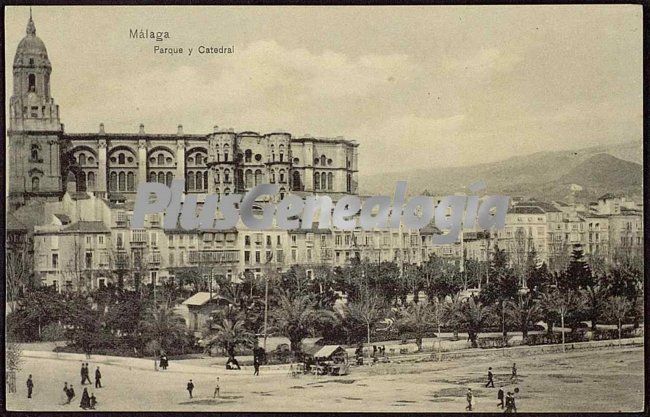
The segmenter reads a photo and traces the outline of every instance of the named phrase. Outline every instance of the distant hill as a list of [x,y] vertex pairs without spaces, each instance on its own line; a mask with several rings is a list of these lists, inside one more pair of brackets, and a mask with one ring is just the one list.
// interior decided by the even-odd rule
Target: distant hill
[[427,191],[434,195],[444,195],[467,191],[465,187],[478,180],[483,180],[487,182],[489,194],[503,193],[512,196],[526,196],[549,200],[559,200],[568,198],[572,184],[580,185],[583,189],[576,194],[576,198],[581,201],[591,201],[607,192],[624,193],[631,197],[642,197],[643,168],[641,164],[643,156],[642,141],[633,141],[614,146],[602,146],[566,151],[549,151],[514,157],[498,162],[462,167],[422,169],[393,173],[385,173],[360,177],[360,192],[365,195],[393,195],[396,180],[407,180],[409,194],[419,194]]

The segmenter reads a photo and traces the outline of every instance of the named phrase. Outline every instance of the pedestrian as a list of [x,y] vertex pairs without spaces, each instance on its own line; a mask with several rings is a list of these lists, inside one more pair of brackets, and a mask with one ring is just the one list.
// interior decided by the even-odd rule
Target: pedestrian
[[88,381],[88,384],[92,384],[92,383],[89,377],[89,367],[88,363],[84,363],[86,364],[82,364],[82,385],[85,385],[85,382]]
[[68,387],[67,382],[64,382],[63,393],[64,391],[63,404],[66,404],[68,401],[67,396],[68,398]]
[[102,376],[98,365],[95,372],[95,388],[100,388],[102,387],[101,382],[101,378]]
[[499,401],[499,405],[498,403],[497,407],[501,407],[499,408],[504,409],[504,392],[502,388],[503,387],[500,387],[497,394],[497,398]]
[[96,396],[95,398],[94,393],[91,393],[90,400],[90,409],[95,409],[97,403]]
[[259,376],[259,372],[260,364],[257,359],[255,359],[253,364],[254,366],[254,376]]
[[84,388],[82,396],[80,403],[80,407],[85,410],[86,409],[90,408],[90,398],[88,393],[87,388]]
[[76,395],[74,389],[72,385],[70,385],[69,388],[66,393],[67,395],[67,404],[70,404],[71,401],[75,396]]
[[516,382],[518,377],[517,374],[517,370],[516,363],[513,363],[512,370],[511,380],[514,380]]
[[494,384],[493,377],[492,369],[493,368],[489,367],[487,376],[488,380],[485,386],[486,387],[490,387],[494,388]]
[[189,392],[189,396],[191,400],[193,398],[192,394],[193,388],[194,390],[194,385],[191,378],[187,384],[187,391]]
[[471,388],[468,388],[467,391],[466,395],[467,405],[465,409],[465,410],[470,411],[472,411],[473,399],[474,401],[473,394]]
[[67,393],[68,395],[68,404],[70,404],[70,402],[75,396],[76,395],[74,391],[74,388],[71,383]]
[[505,408],[505,413],[511,413],[516,412],[516,407],[514,402],[514,398],[512,392],[508,392],[506,396],[505,402],[506,410]]
[[32,393],[34,385],[32,378],[32,375],[30,374],[26,382],[26,383],[28,394],[27,398],[32,398]]
[[220,382],[219,384],[220,379],[221,378],[217,377],[215,389],[213,394],[213,398],[220,397]]

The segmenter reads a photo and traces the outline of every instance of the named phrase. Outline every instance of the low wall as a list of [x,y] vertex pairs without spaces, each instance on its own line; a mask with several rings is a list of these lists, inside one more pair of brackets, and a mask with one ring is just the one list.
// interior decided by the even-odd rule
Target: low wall
[[[562,344],[552,344],[547,345],[521,346],[495,349],[473,349],[450,352],[441,352],[440,357],[437,352],[429,355],[429,360],[451,360],[456,358],[492,355],[511,357],[517,357],[548,353],[559,353],[563,351]],[[619,340],[615,339],[609,340],[592,341],[571,343],[566,343],[564,348],[567,352],[577,350],[597,349],[610,346],[619,347]],[[620,341],[620,346],[642,346],[644,343],[644,337],[626,338]]]

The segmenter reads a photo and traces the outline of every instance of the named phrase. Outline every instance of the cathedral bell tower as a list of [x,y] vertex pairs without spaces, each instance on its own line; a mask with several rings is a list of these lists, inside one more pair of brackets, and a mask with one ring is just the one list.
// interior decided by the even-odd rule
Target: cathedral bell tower
[[13,94],[10,100],[10,109],[8,139],[8,165],[9,179],[8,186],[10,207],[14,208],[23,204],[27,201],[37,199],[43,200],[58,199],[62,192],[60,149],[63,131],[63,127],[59,119],[59,110],[50,94],[50,75],[52,69],[44,43],[36,35],[36,30],[30,10],[30,16],[26,30],[26,36],[19,42],[13,65]]

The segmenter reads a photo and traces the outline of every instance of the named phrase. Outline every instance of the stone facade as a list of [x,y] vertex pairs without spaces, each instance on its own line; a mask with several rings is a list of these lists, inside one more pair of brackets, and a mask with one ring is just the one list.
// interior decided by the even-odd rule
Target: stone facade
[[[196,194],[225,194],[246,192],[257,184],[268,183],[279,184],[281,197],[288,192],[313,194],[326,193],[336,200],[337,196],[357,193],[358,175],[358,145],[355,141],[336,138],[294,137],[285,131],[262,134],[248,131],[239,133],[215,126],[213,132],[203,135],[184,134],[182,125],[175,134],[149,134],[141,124],[138,133],[107,133],[102,123],[96,133],[67,134],[59,119],[59,110],[50,93],[50,76],[52,69],[44,43],[37,37],[34,23],[30,16],[25,37],[18,46],[13,66],[14,88],[11,100],[8,138],[9,148],[9,201],[13,209],[31,200],[57,200],[66,191],[88,191],[112,201],[133,200],[139,184],[150,181],[170,184],[173,178],[185,178],[186,192]],[[75,183],[76,189],[68,190],[65,185]]]

